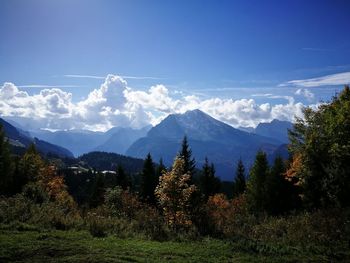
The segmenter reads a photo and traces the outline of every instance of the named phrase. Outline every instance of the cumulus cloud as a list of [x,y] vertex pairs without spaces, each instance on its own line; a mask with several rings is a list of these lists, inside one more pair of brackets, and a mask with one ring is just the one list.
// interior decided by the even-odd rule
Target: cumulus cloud
[[316,78],[305,79],[299,80],[295,80],[289,81],[285,83],[280,84],[280,86],[287,86],[308,87],[314,87],[330,85],[342,85],[349,84],[350,82],[350,72],[342,72],[344,73],[340,73],[328,75]]
[[[155,125],[168,115],[174,113],[183,113],[188,110],[199,109],[222,121],[235,127],[242,126],[249,126],[253,127],[262,122],[270,121],[275,118],[292,121],[295,115],[300,117],[304,104],[295,102],[293,97],[285,96],[277,96],[288,101],[284,104],[275,105],[268,103],[259,104],[252,98],[239,100],[216,98],[203,99],[195,95],[172,94],[165,85],[154,85],[145,91],[131,89],[123,77],[112,75],[108,75],[100,87],[90,92],[86,98],[74,103],[72,101],[72,94],[58,88],[44,89],[37,94],[31,95],[21,90],[12,83],[5,83],[0,89],[0,116],[7,116],[27,118],[37,122],[42,128],[51,129],[75,129],[106,130],[114,126],[139,128],[149,124]],[[305,90],[300,90],[299,93],[305,96],[312,96]],[[277,97],[268,93],[269,98]]]
[[312,101],[313,100],[315,96],[314,95],[310,90],[306,89],[303,89],[302,88],[298,89],[295,93],[295,95],[304,96],[308,101]]

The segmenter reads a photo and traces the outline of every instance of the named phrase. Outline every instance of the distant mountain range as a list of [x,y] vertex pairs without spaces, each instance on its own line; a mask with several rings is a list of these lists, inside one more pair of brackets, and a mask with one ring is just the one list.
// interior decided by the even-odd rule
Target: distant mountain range
[[28,146],[33,143],[36,145],[37,150],[41,153],[45,155],[49,155],[49,154],[57,156],[63,158],[68,157],[70,158],[74,156],[70,151],[60,146],[46,142],[46,141],[31,137],[28,132],[14,126],[8,122],[1,118],[0,119],[0,124],[2,125],[5,132],[5,135],[9,140],[10,145],[13,147],[14,151],[23,153]]
[[[146,127],[142,129],[121,128],[117,127],[111,129],[106,132],[95,132],[83,130],[60,131],[54,132],[43,130],[26,131],[13,126],[22,127],[15,122],[10,123],[3,121],[13,145],[25,146],[34,141],[44,153],[51,152],[61,156],[72,156],[72,152],[76,156],[95,151],[117,153],[143,159],[150,152],[156,163],[161,157],[166,165],[170,166],[179,150],[184,136],[187,135],[192,152],[197,162],[197,167],[201,168],[206,157],[215,164],[218,176],[225,180],[232,180],[237,162],[241,157],[248,171],[253,162],[257,151],[262,150],[268,154],[269,161],[272,162],[276,156],[280,155],[284,158],[288,158],[287,144],[288,140],[288,129],[292,129],[292,123],[284,121],[274,120],[269,123],[261,123],[255,128],[244,128],[236,129],[231,126],[217,120],[199,110],[194,110],[181,114],[171,114],[155,127]],[[94,154],[89,156],[98,156],[101,162],[101,155]],[[99,167],[98,163],[94,162],[94,166]],[[104,168],[111,164],[105,163]],[[89,162],[94,161],[89,157]],[[116,156],[108,156],[112,159]]]
[[105,132],[97,132],[82,130],[59,131],[53,132],[45,130],[38,130],[30,131],[30,133],[37,137],[52,143],[60,145],[70,150],[76,156],[93,151],[97,151],[112,152],[120,154],[124,154],[131,144],[138,139],[146,135],[151,126],[148,126],[142,129],[122,128],[113,128]]
[[[173,114],[164,119],[161,123],[154,127],[148,132],[146,137],[141,138],[134,142],[126,152],[126,155],[142,158],[144,158],[149,151],[157,162],[162,157],[165,164],[170,165],[180,148],[183,137],[187,135],[194,157],[196,158],[198,167],[201,167],[206,156],[215,164],[218,175],[223,179],[228,180],[232,180],[234,176],[234,172],[237,161],[241,158],[248,168],[254,160],[256,153],[259,149],[264,151],[271,156],[274,152],[283,142],[277,138],[264,136],[259,134],[246,132],[232,127],[215,119],[199,110],[194,110],[181,114]],[[273,124],[274,129],[278,126]]]
[[294,125],[290,122],[277,120],[276,119],[269,123],[261,123],[251,132],[262,136],[270,137],[276,139],[285,144],[289,142],[288,135],[288,130],[292,129]]

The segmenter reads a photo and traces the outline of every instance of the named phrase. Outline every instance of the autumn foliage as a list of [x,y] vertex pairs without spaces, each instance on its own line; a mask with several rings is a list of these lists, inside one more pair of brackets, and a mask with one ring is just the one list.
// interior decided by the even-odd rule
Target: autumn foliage
[[164,214],[167,224],[174,229],[184,226],[188,226],[192,224],[191,217],[190,212],[189,214],[190,200],[192,195],[196,190],[195,186],[189,184],[190,180],[190,174],[183,174],[184,168],[184,163],[183,159],[178,157],[175,160],[171,171],[165,173],[160,177],[159,184],[155,191],[156,196]]

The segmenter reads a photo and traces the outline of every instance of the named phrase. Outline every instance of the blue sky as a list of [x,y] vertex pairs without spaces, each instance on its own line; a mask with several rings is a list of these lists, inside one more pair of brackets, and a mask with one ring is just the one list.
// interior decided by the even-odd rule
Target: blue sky
[[[101,88],[108,74],[123,76],[129,90],[149,92],[150,87],[159,84],[164,85],[173,100],[183,100],[185,96],[197,96],[202,101],[217,98],[224,100],[253,99],[258,106],[267,103],[272,105],[288,103],[288,95],[304,105],[317,104],[319,100],[327,100],[343,86],[337,82],[338,75],[327,81],[326,76],[350,72],[350,43],[349,20],[350,2],[337,0],[301,1],[99,1],[69,1],[4,0],[0,2],[0,83],[11,83],[30,96],[38,95],[41,90],[56,87],[70,95],[73,106],[87,99],[90,93]],[[25,117],[28,112],[9,110],[8,104],[0,112],[4,115]],[[206,111],[235,126],[244,123],[227,121],[231,116],[222,117],[215,108]],[[149,104],[145,112],[157,119],[167,111],[152,110]],[[312,85],[292,81],[321,78]],[[350,76],[346,75],[340,79],[349,84]],[[109,120],[107,126],[114,126],[119,124]],[[118,107],[112,104],[113,115]],[[177,112],[174,107],[169,112]],[[268,120],[272,116],[258,120]],[[138,101],[142,108],[147,107]]]

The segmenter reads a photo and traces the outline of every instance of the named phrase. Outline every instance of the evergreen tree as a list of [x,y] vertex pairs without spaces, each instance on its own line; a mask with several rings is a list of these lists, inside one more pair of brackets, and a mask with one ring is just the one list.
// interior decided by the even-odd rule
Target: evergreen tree
[[349,196],[350,188],[350,178],[349,174],[350,168],[350,86],[345,86],[344,90],[338,95],[334,97],[330,103],[320,105],[317,110],[309,108],[304,109],[304,116],[296,121],[294,128],[290,133],[290,150],[294,156],[300,156],[301,164],[299,170],[296,175],[299,179],[302,190],[304,204],[309,208],[322,207],[345,207],[350,205],[350,200]]
[[192,152],[190,148],[188,143],[187,136],[184,136],[182,143],[181,149],[179,153],[178,152],[178,157],[182,158],[184,161],[183,169],[183,174],[188,174],[191,176],[195,175],[194,174],[195,168],[195,160],[196,159],[192,158]]
[[236,197],[242,194],[246,189],[246,181],[245,172],[245,168],[241,159],[240,158],[237,164],[236,173],[236,175],[234,180],[233,189],[233,196]]
[[281,157],[277,157],[266,179],[265,188],[266,186],[266,210],[269,214],[276,215],[282,214],[287,212],[291,210],[297,209],[300,205],[299,195],[297,186],[294,185],[292,181],[287,179],[286,174],[286,167],[284,162]]
[[102,174],[98,173],[95,178],[94,184],[93,185],[92,192],[90,197],[89,206],[93,208],[94,208],[100,205],[104,202],[105,188],[105,182],[104,177]]
[[157,183],[158,185],[159,177],[162,176],[163,173],[167,171],[167,170],[163,162],[162,158],[160,158],[159,163],[159,164],[156,169],[156,173]]
[[141,176],[140,197],[145,201],[147,201],[153,204],[155,204],[156,200],[155,199],[154,191],[158,183],[155,172],[154,164],[150,153],[149,152],[144,162],[143,170]]
[[208,200],[209,196],[211,196],[219,192],[220,188],[220,180],[215,175],[215,168],[213,164],[209,165],[208,159],[206,156],[205,161],[205,162],[202,169],[202,174],[200,178],[200,184],[201,190],[205,200]]
[[127,190],[130,186],[130,181],[128,176],[121,165],[118,165],[116,171],[116,179],[117,186],[120,186],[123,190]]
[[285,193],[287,186],[288,181],[284,179],[284,174],[286,170],[285,166],[281,157],[277,157],[275,160],[270,172],[266,179],[266,186],[265,184],[267,196],[266,208],[268,213],[273,214],[279,214],[284,211],[287,207]]
[[254,212],[258,212],[265,211],[266,205],[266,189],[265,184],[269,171],[269,167],[266,155],[263,151],[259,151],[256,156],[254,164],[250,172],[250,177],[247,184],[247,199],[250,210]]
[[1,123],[0,125],[0,195],[8,195],[12,193],[11,189],[13,178],[14,166],[11,158],[10,147],[8,141],[5,137],[5,133],[4,132]]

